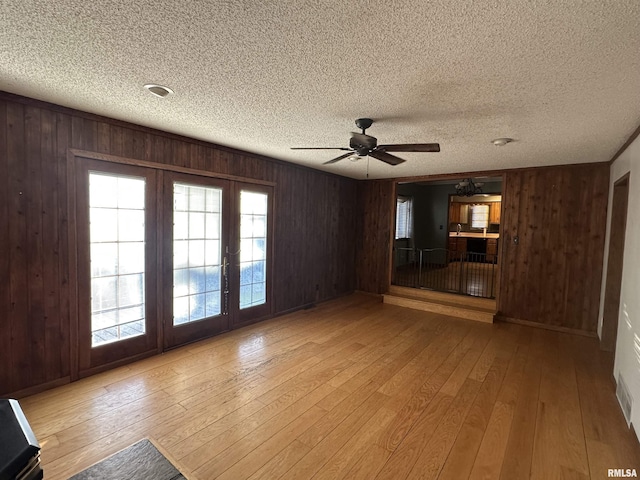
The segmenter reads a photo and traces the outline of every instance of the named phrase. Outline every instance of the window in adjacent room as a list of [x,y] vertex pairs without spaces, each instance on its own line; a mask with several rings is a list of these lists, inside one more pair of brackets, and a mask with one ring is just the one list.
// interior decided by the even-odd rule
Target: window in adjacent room
[[396,223],[396,231],[395,238],[398,239],[412,238],[413,228],[413,198],[405,196],[397,196]]
[[480,229],[488,227],[489,223],[489,205],[483,204],[485,205],[471,205],[471,227]]

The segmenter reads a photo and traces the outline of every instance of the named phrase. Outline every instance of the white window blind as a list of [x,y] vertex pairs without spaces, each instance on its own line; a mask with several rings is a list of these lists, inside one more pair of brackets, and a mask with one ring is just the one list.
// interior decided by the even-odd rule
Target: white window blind
[[395,239],[412,238],[413,222],[413,199],[410,197],[402,196],[398,196],[397,201],[396,226],[396,230]]
[[471,208],[472,215],[471,216],[471,228],[487,228],[489,223],[489,205],[473,205]]

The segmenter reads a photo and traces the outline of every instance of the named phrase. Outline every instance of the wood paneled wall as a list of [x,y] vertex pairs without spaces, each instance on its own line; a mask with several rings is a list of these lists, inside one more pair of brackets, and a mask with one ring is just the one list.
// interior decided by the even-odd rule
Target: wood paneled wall
[[[545,324],[552,327],[596,333],[601,283],[609,181],[609,164],[585,164],[571,166],[540,168],[505,173],[503,200],[502,270],[498,308],[499,317]],[[518,243],[513,242],[518,236]]]
[[[605,236],[609,168],[607,164],[582,164],[578,165],[507,171],[504,175],[502,201],[504,205],[502,223],[503,227],[500,289],[497,306],[499,317],[509,320],[531,322],[563,330],[581,331],[592,334],[596,331]],[[392,180],[361,182],[359,188],[360,219],[362,232],[358,246],[357,267],[358,289],[373,293],[385,293],[389,284],[389,244],[394,215],[394,186]],[[519,245],[513,245],[513,237],[519,235]]]
[[395,217],[395,183],[391,180],[376,180],[374,181],[362,181],[358,183],[359,230],[356,261],[357,276],[357,289],[363,291],[378,294],[385,293],[388,289],[390,278],[391,259],[389,254],[393,234],[392,227]]
[[0,92],[0,297],[0,395],[66,382],[70,374],[70,353],[69,308],[75,300],[69,288],[68,219],[67,151],[71,148],[261,180],[275,182],[274,303],[276,313],[288,311],[312,302],[328,299],[354,290],[356,238],[352,233],[357,219],[357,181],[242,152],[205,143]]

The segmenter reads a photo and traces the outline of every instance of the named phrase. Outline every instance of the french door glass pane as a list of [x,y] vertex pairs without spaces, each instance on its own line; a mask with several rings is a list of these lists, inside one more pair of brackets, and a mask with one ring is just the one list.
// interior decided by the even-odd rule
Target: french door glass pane
[[222,190],[220,188],[174,183],[173,240],[173,321],[174,326],[201,320],[221,313],[221,243],[220,239],[221,225]]
[[145,334],[145,283],[144,272],[145,233],[144,214],[145,182],[144,178],[120,176],[98,172],[90,172],[89,179],[91,290],[91,326],[93,347]]
[[240,309],[252,307],[266,303],[266,255],[267,241],[266,234],[267,212],[267,194],[247,191],[242,190],[240,196]]

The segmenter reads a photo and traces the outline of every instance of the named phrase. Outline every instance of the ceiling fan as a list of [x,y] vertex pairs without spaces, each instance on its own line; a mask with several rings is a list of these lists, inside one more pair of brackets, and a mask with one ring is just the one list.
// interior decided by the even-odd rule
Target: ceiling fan
[[329,149],[346,151],[349,152],[323,163],[325,165],[335,163],[348,157],[361,157],[370,156],[393,166],[405,162],[405,160],[387,152],[440,152],[440,147],[438,143],[403,144],[383,145],[378,145],[376,138],[366,134],[366,130],[373,124],[373,120],[369,118],[360,118],[355,121],[356,126],[362,130],[362,133],[358,133],[352,132],[349,144],[349,148],[343,147],[292,147],[293,150],[316,150]]

